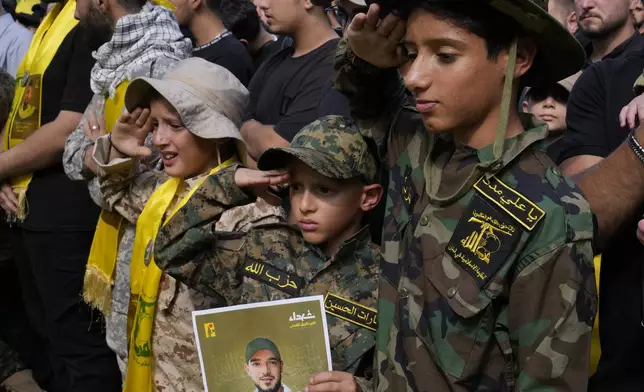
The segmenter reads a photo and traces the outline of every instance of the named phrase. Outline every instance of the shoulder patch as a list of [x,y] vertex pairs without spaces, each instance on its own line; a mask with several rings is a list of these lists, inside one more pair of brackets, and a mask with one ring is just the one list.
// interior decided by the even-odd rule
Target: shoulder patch
[[298,276],[290,274],[266,263],[259,261],[248,260],[243,264],[242,275],[246,276],[264,283],[286,293],[296,297],[300,296],[300,292],[304,285],[304,279]]
[[324,300],[325,308],[325,312],[334,316],[375,332],[377,325],[377,311],[373,309],[331,293],[327,293]]
[[454,261],[470,274],[477,282],[479,287],[483,287],[495,274],[499,270],[515,247],[522,234],[523,230],[506,216],[507,215],[475,193],[472,199],[460,220],[446,247],[447,253],[451,255]]
[[484,177],[479,180],[474,186],[477,191],[504,211],[525,228],[529,231],[533,230],[541,219],[545,217],[546,213],[541,208],[524,196],[504,183],[494,176],[488,179]]

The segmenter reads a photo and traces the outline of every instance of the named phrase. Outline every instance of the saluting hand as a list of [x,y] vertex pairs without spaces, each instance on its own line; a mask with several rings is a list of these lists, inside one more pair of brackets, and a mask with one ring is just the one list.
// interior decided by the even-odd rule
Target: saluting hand
[[235,173],[235,181],[238,187],[242,188],[246,188],[251,191],[254,195],[263,199],[268,203],[274,206],[280,206],[281,200],[278,196],[274,194],[271,188],[285,185],[288,183],[289,177],[288,173],[284,171],[263,171],[244,168],[238,168]]
[[150,109],[145,109],[137,108],[131,114],[126,112],[121,115],[111,131],[111,141],[114,149],[121,155],[132,157],[140,157],[145,158],[152,154],[152,150],[144,145],[147,137],[152,130],[152,119],[150,115]]
[[356,15],[345,33],[348,38],[349,45],[356,55],[367,62],[381,68],[390,68],[397,67],[403,64],[407,57],[404,51],[399,44],[405,35],[406,29],[406,22],[399,17],[393,14],[389,14],[383,19],[379,18],[380,8],[378,4],[371,4],[366,15],[362,13]]
[[333,371],[329,372],[323,372],[313,375],[308,385],[304,390],[304,392],[356,392],[360,390],[352,374],[346,372]]

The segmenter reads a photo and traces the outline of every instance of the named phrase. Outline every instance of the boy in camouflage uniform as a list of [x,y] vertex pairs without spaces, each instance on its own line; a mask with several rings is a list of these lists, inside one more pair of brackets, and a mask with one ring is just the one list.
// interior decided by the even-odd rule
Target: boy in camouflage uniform
[[[364,133],[374,137],[389,167],[390,178],[383,238],[385,260],[379,291],[376,371],[378,391],[586,391],[590,337],[597,303],[592,258],[593,218],[587,202],[573,182],[563,177],[543,151],[547,127],[516,113],[520,86],[540,80],[555,82],[575,73],[583,64],[583,50],[565,30],[530,0],[427,0],[371,5],[369,12],[355,17],[337,54],[335,85],[351,98],[353,114]],[[398,10],[380,20],[381,10]],[[409,107],[405,85],[415,100]]]
[[[171,276],[197,291],[212,297],[225,299],[227,306],[311,295],[326,295],[325,301],[334,372],[329,372],[323,382],[309,386],[310,390],[328,390],[330,384],[345,384],[356,390],[372,390],[371,375],[377,318],[375,309],[381,257],[377,248],[370,240],[369,229],[362,224],[364,214],[376,206],[384,190],[377,183],[377,164],[365,140],[349,120],[338,116],[329,116],[315,122],[301,130],[288,148],[269,149],[260,158],[257,165],[264,170],[288,168],[291,206],[291,220],[298,226],[285,223],[254,226],[248,233],[228,233],[214,230],[213,224],[226,209],[253,201],[242,189],[253,184],[246,179],[249,173],[264,176],[261,172],[232,166],[212,176],[160,231],[155,242],[155,259],[158,266]],[[271,280],[269,276],[281,276],[279,281]],[[353,314],[338,309],[355,309]]]

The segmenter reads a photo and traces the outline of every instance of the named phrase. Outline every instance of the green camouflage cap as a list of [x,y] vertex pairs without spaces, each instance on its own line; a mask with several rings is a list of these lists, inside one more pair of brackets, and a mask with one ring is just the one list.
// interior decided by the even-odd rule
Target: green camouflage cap
[[277,359],[281,361],[281,356],[279,351],[276,345],[270,340],[266,338],[256,338],[247,344],[246,350],[245,363],[248,363],[252,356],[259,351],[264,350],[268,350],[272,352],[277,358]]
[[[533,40],[538,48],[538,53],[533,66],[546,80],[555,83],[576,73],[583,68],[585,60],[585,52],[579,43],[564,27],[533,0],[367,0],[368,4],[377,3],[381,5],[383,12],[387,13],[393,10],[400,10],[407,11],[414,8],[418,4],[422,2],[455,2],[462,3],[464,8],[471,4],[486,4],[514,20],[521,26],[525,34]],[[492,19],[489,23],[496,23]]]
[[327,177],[335,179],[347,179],[360,177],[369,184],[376,182],[377,168],[377,163],[370,151],[367,142],[360,133],[357,127],[351,120],[341,116],[327,116],[315,121],[302,129],[295,137],[288,148],[275,148],[269,149],[262,154],[258,161],[258,169],[263,170],[273,170],[285,168],[290,160],[295,157],[319,173]]

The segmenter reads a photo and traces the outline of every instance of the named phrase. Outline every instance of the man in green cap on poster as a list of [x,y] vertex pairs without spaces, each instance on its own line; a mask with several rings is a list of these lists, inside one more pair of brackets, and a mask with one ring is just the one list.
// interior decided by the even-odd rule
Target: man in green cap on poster
[[[586,391],[590,338],[597,302],[592,259],[593,219],[588,203],[571,180],[564,177],[545,153],[546,125],[517,113],[517,102],[521,88],[544,81],[555,82],[575,73],[583,66],[584,52],[574,38],[531,0],[413,0],[371,4],[369,12],[355,17],[340,45],[336,63],[335,86],[351,98],[353,114],[365,134],[375,139],[389,170],[389,186],[383,234],[384,259],[379,295],[376,364],[377,391],[421,391],[444,392],[487,391]],[[315,375],[307,392],[317,392],[316,386],[335,381],[341,391],[352,391],[356,388],[333,371]]]
[[246,347],[245,363],[244,367],[246,372],[254,383],[256,388],[253,392],[292,392],[286,385],[282,384],[283,362],[279,350],[273,341],[266,338],[254,338]]

